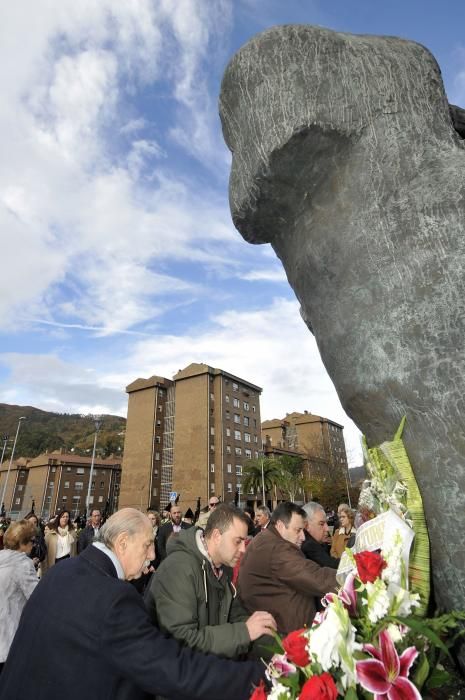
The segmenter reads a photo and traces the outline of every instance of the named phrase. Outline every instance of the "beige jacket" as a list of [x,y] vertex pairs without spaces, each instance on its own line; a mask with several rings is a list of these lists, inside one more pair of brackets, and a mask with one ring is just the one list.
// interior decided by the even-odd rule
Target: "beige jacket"
[[[41,564],[42,573],[55,564],[57,545],[57,540],[58,534],[56,530],[50,529],[45,533],[45,540],[47,547],[47,555],[45,559]],[[76,556],[77,535],[75,531],[69,531],[68,536],[71,547],[70,556]]]

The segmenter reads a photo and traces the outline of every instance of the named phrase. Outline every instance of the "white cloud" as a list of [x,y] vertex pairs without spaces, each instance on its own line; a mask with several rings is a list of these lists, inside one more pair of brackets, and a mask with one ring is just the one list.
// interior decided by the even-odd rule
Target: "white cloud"
[[155,334],[151,338],[138,339],[126,349],[124,358],[113,358],[111,365],[97,353],[88,360],[85,368],[53,356],[6,354],[0,355],[0,362],[10,369],[11,375],[3,384],[3,401],[16,389],[14,403],[37,403],[37,396],[41,397],[39,408],[61,411],[126,413],[126,402],[123,393],[126,386],[138,377],[148,377],[156,374],[170,378],[180,369],[193,362],[201,362],[223,369],[262,387],[261,408],[262,419],[280,418],[293,411],[308,411],[334,420],[345,426],[344,434],[349,458],[352,465],[361,463],[359,432],[343,411],[334,388],[323,367],[315,341],[301,320],[297,302],[277,298],[267,308],[242,312],[229,311],[211,319],[209,324],[199,328],[193,321],[191,332],[183,335]]
[[[215,151],[227,152],[220,144],[216,110],[212,105],[202,71],[212,46],[229,29],[230,3],[216,0],[208,4],[192,0],[167,1],[134,0],[130,3],[82,0],[57,5],[49,0],[36,0],[25,15],[24,5],[0,9],[0,87],[3,98],[0,107],[0,226],[6,234],[2,243],[2,275],[0,279],[0,313],[3,329],[16,329],[27,318],[39,316],[45,320],[124,329],[152,317],[161,295],[171,294],[174,303],[185,303],[192,295],[192,286],[169,276],[159,267],[168,261],[189,261],[212,268],[236,267],[242,243],[232,230],[225,195],[222,201],[202,183],[163,172],[164,151],[158,139],[143,133],[149,126],[133,99],[141,86],[153,85],[158,78],[170,81],[170,89],[179,106],[179,123],[172,126],[185,136],[185,148],[199,158],[214,159]],[[70,313],[71,318],[55,318],[57,311]],[[122,145],[115,147],[115,137],[122,138]]]
[[283,268],[271,268],[269,269],[256,269],[240,275],[241,279],[249,281],[287,282],[287,278],[285,272]]

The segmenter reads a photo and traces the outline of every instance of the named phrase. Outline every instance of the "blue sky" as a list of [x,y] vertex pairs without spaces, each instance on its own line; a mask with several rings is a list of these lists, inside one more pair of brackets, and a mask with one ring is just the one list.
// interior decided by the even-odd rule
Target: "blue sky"
[[231,224],[227,196],[230,157],[222,139],[216,104],[223,70],[233,53],[254,34],[277,23],[310,23],[348,32],[396,35],[421,42],[431,50],[440,64],[449,101],[465,108],[465,3],[454,0],[448,3],[282,0],[85,0],[28,0],[0,7],[0,148],[2,155],[0,166],[0,402],[32,405],[57,412],[126,413],[125,386],[139,376],[171,375],[193,360],[220,367],[262,386],[262,417],[266,419],[305,409],[344,423],[350,463],[359,462],[358,431],[344,413],[322,365],[314,341],[301,320],[298,305],[271,247],[247,245]]

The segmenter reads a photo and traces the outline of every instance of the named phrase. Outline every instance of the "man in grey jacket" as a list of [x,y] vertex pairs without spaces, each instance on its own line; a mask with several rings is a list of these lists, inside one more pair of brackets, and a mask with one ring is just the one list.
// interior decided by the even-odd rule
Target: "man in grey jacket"
[[148,611],[161,630],[170,634],[193,649],[234,659],[248,652],[252,642],[276,628],[275,620],[268,612],[258,611],[249,616],[242,607],[236,595],[236,590],[231,581],[233,568],[244,552],[248,520],[242,511],[233,506],[222,504],[211,513],[204,531],[195,527],[179,533],[171,538],[167,546],[167,556],[152,579],[146,598]]

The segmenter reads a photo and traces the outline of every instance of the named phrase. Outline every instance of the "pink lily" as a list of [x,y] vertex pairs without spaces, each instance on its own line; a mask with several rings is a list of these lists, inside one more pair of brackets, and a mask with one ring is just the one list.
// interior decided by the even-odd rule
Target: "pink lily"
[[324,607],[325,607],[334,602],[335,599],[339,598],[347,609],[351,617],[357,617],[357,611],[356,606],[357,600],[357,596],[354,583],[355,581],[355,575],[351,572],[346,579],[343,588],[339,590],[338,594],[332,593],[327,593],[321,601]]
[[297,670],[295,665],[290,663],[287,659],[286,654],[281,655],[275,654],[272,658],[267,668],[270,679],[273,678],[286,677],[293,673]]
[[374,694],[374,700],[421,700],[421,696],[417,688],[407,677],[410,669],[419,652],[413,646],[406,649],[400,657],[387,631],[383,630],[379,636],[379,648],[368,643],[362,648],[375,658],[356,662],[356,670],[358,682],[367,690]]

